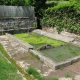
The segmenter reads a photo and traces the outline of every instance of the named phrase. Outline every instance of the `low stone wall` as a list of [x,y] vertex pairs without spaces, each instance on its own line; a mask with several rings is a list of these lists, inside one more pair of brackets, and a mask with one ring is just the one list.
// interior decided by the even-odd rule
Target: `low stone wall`
[[36,18],[32,18],[26,17],[22,18],[18,17],[19,18],[1,18],[0,21],[0,32],[4,31],[17,30],[21,29],[22,30],[33,28],[33,23],[36,22]]
[[30,52],[32,52],[34,54],[39,56],[41,61],[42,61],[48,66],[55,71],[56,67],[56,63],[52,60],[45,56],[40,52],[36,50],[30,50]]
[[15,41],[21,45],[24,49],[30,49],[28,48],[34,49],[32,48],[34,47],[29,44],[21,40],[20,40],[12,35],[7,33],[6,32],[6,36],[7,36],[11,39]]
[[63,68],[67,66],[71,65],[76,62],[80,61],[80,56],[78,56],[68,59],[67,60],[56,64],[55,70],[56,69]]
[[50,38],[58,40],[69,43],[70,42],[71,42],[75,39],[64,35],[57,34],[49,33],[49,32],[37,29],[38,30],[34,30],[34,32],[41,35],[46,36]]

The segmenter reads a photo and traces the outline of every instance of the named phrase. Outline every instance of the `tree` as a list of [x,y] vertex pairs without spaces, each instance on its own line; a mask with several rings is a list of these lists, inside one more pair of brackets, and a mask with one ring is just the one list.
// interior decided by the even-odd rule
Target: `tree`
[[26,0],[1,0],[0,3],[0,5],[8,5],[21,6],[25,6],[26,4]]
[[40,23],[40,20],[43,16],[43,10],[45,6],[46,0],[30,0],[28,1],[29,5],[30,5],[34,6],[35,14],[35,15],[37,18],[37,29],[42,29],[42,27]]

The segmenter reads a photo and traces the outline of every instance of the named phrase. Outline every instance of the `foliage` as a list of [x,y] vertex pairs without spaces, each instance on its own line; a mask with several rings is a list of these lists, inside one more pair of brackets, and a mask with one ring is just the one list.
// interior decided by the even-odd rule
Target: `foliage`
[[47,7],[49,8],[45,10],[45,14],[43,18],[42,20],[41,18],[41,22],[43,27],[46,26],[52,27],[56,27],[58,31],[62,31],[64,29],[68,30],[67,31],[75,33],[80,34],[80,14],[79,9],[80,11],[79,7],[80,6],[75,4],[80,3],[78,2],[74,0],[75,1],[71,0],[73,1],[69,0],[71,1],[60,1],[54,6],[53,4],[53,7]]
[[37,23],[35,21],[33,24],[34,29],[37,28]]
[[40,23],[40,20],[43,16],[44,12],[43,8],[45,7],[46,0],[29,0],[29,5],[34,6],[35,14],[35,15],[37,18],[37,29],[42,29],[42,27]]
[[45,4],[46,0],[42,1],[44,0],[31,0],[29,1],[30,5],[31,5],[35,7],[40,7],[45,6],[41,4]]
[[46,0],[29,0],[29,5],[34,6],[35,10],[35,15],[37,18],[41,18],[43,15],[43,9],[45,5]]
[[33,55],[36,59],[40,60],[40,57],[39,56],[32,53],[30,54]]
[[41,76],[39,72],[38,72],[33,68],[31,67],[27,69],[28,74],[33,75],[36,79],[40,80],[44,80],[44,77]]
[[4,30],[8,30],[8,28],[7,27],[3,27]]
[[72,3],[76,3],[74,4],[74,8],[77,10],[80,10],[80,0],[68,0]]
[[59,80],[59,79],[55,77],[50,80]]
[[67,72],[65,75],[66,78],[71,77],[70,73]]
[[[0,80],[22,80],[21,76],[17,74],[17,70],[15,66],[10,62],[7,60],[3,54],[3,53],[0,52]],[[0,51],[1,49],[1,44],[0,46]]]
[[10,5],[19,6],[23,6],[27,4],[26,1],[27,0],[1,0],[0,3],[0,5]]

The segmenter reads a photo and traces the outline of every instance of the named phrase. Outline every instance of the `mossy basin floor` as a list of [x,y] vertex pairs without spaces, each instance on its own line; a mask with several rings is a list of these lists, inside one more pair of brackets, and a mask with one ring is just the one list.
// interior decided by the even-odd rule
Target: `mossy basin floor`
[[80,55],[80,47],[78,47],[68,44],[54,48],[43,50],[40,51],[44,54],[44,55],[49,57],[56,61],[57,62],[65,61],[66,60],[76,56]]
[[36,48],[38,48],[45,44],[50,44],[55,47],[53,48],[42,50],[40,50],[43,54],[44,55],[52,59],[56,62],[59,62],[64,61],[73,57],[80,55],[80,47],[78,47],[65,43],[64,42],[53,39],[43,36],[40,35],[35,33],[29,33],[31,34],[26,33],[20,33],[22,34],[17,34],[13,35],[20,39],[26,42],[27,42],[32,45]]
[[28,33],[30,34],[26,33],[23,33],[19,34],[15,34],[13,35],[20,39],[26,42],[27,42],[32,45],[36,48],[38,48],[45,44],[49,44],[55,47],[58,46],[66,44],[67,43],[65,43],[61,41],[56,40],[43,36],[40,35],[36,33]]

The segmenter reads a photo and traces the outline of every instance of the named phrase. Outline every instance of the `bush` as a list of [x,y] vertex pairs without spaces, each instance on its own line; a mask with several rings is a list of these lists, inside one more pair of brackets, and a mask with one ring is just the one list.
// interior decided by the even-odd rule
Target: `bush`
[[39,72],[38,72],[33,68],[31,67],[27,69],[28,74],[33,75],[36,79],[40,80],[44,80],[44,77],[41,76]]
[[37,23],[35,21],[33,24],[34,29],[38,28],[37,27]]
[[61,30],[65,29],[70,32],[80,34],[80,27],[79,29],[80,25],[80,12],[78,11],[79,9],[77,11],[77,8],[78,4],[76,7],[77,1],[73,0],[75,1],[70,0],[72,1],[59,1],[57,5],[52,7],[49,7],[46,9],[44,14],[45,14],[42,20],[41,21],[43,27],[46,26],[52,27],[56,27],[58,31],[63,31]]
[[30,54],[36,58],[36,59],[40,60],[40,57],[39,56],[32,53]]
[[67,72],[65,75],[66,78],[71,77],[70,73]]
[[50,80],[59,80],[59,79],[55,77]]

